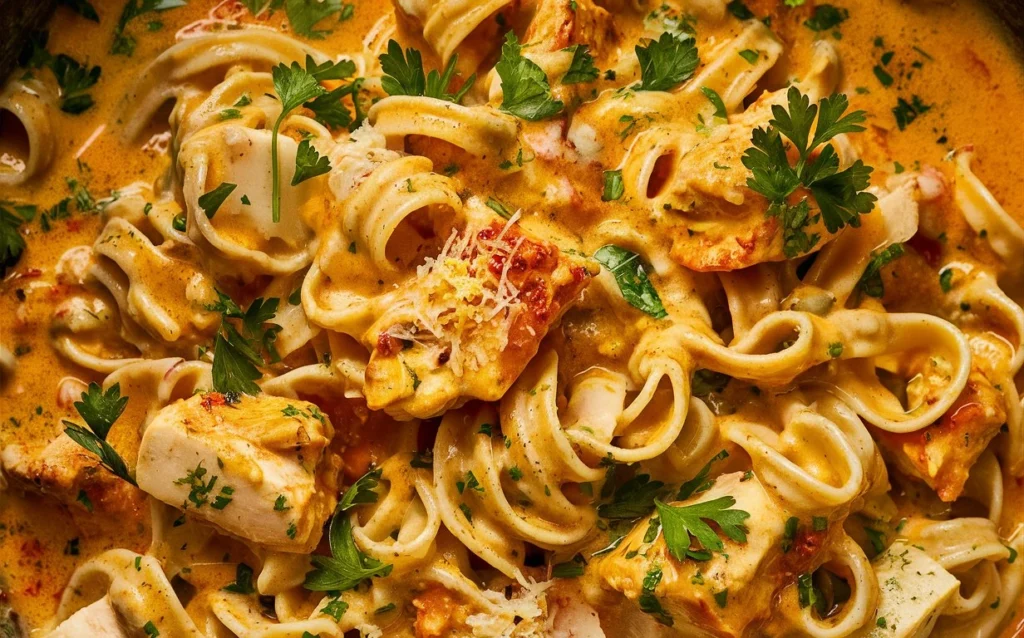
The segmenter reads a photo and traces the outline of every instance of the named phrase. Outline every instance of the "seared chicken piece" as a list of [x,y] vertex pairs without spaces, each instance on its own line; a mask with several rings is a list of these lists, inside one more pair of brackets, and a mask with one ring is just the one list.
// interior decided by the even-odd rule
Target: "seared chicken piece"
[[396,418],[430,418],[473,399],[498,401],[536,353],[541,340],[592,278],[584,259],[563,253],[555,246],[528,233],[514,223],[501,223],[492,219],[475,223],[460,234],[454,232],[440,255],[419,267],[417,277],[408,282],[399,302],[381,316],[363,339],[372,352],[365,374],[364,392],[369,409],[384,410]]
[[273,550],[295,553],[310,553],[320,541],[322,527],[336,503],[336,477],[339,462],[327,449],[333,435],[333,427],[316,405],[304,401],[262,395],[255,397],[206,393],[173,403],[160,410],[147,427],[139,451],[137,478],[140,488],[163,502],[182,509],[185,514],[206,521],[228,533]]
[[45,447],[33,447],[22,444],[10,444],[0,454],[0,463],[7,477],[22,487],[49,495],[76,511],[86,512],[88,502],[95,511],[110,515],[114,515],[124,523],[127,518],[138,519],[147,514],[144,508],[144,496],[137,488],[117,477],[101,466],[99,458],[62,433]]
[[[748,627],[769,616],[776,593],[796,579],[798,575],[815,569],[826,558],[820,549],[827,544],[834,524],[824,531],[813,531],[810,520],[801,520],[795,534],[787,538],[786,524],[791,515],[774,502],[755,476],[744,481],[742,472],[720,476],[711,489],[675,506],[687,506],[731,495],[737,501],[732,507],[749,513],[745,543],[737,543],[721,535],[725,550],[706,561],[688,560],[680,562],[669,553],[663,530],[653,542],[643,542],[650,525],[650,517],[640,521],[611,554],[595,565],[603,587],[621,592],[651,614],[651,593],[674,624],[687,623],[698,626],[716,636],[743,636]],[[656,614],[667,625],[669,618]],[[660,579],[651,578],[660,572]]]
[[536,12],[522,41],[535,46],[539,51],[558,51],[576,44],[588,45],[591,54],[597,57],[609,46],[614,46],[618,39],[612,15],[605,9],[596,5],[590,0],[540,0],[537,4]]
[[946,502],[955,501],[963,491],[970,470],[1006,421],[1007,415],[1004,399],[983,374],[975,370],[971,374],[961,395],[939,421],[916,432],[901,434],[875,430],[875,437],[885,455],[904,473],[921,479]]
[[872,561],[879,588],[879,600],[875,619],[853,634],[853,638],[914,638],[928,635],[949,601],[959,589],[961,582],[925,553],[903,541],[898,541]]

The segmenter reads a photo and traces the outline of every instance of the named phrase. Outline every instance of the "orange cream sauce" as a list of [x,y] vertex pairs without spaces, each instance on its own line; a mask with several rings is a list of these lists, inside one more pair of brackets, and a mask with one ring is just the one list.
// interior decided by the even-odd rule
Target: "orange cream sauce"
[[[1024,225],[1024,70],[1010,36],[974,2],[963,1],[835,0],[833,4],[849,9],[849,18],[833,32],[816,34],[802,26],[814,2],[792,11],[771,0],[748,0],[756,15],[773,15],[773,28],[787,43],[787,55],[799,56],[817,36],[832,39],[839,47],[844,76],[841,86],[853,105],[870,113],[863,154],[879,180],[896,169],[890,158],[908,169],[931,163],[952,180],[952,166],[942,159],[954,148],[971,144],[977,151],[973,169],[1014,218]],[[54,157],[44,174],[21,186],[0,189],[0,200],[36,204],[41,212],[70,194],[66,178],[79,179],[97,199],[135,181],[154,182],[169,166],[166,156],[120,140],[117,121],[121,99],[145,64],[174,43],[177,31],[228,8],[199,0],[191,0],[189,6],[134,19],[127,28],[139,43],[132,57],[108,55],[114,28],[123,7],[122,0],[93,0],[101,23],[90,22],[61,6],[49,24],[48,49],[103,68],[100,80],[90,91],[97,105],[77,116],[53,111],[57,142]],[[91,244],[100,227],[100,217],[72,214],[70,219],[53,222],[50,232],[42,232],[37,221],[26,225],[28,248],[0,285],[0,342],[21,353],[13,380],[0,389],[0,448],[13,442],[48,441],[61,431],[61,418],[75,419],[74,408],[57,405],[57,387],[62,376],[99,381],[100,377],[61,358],[50,346],[48,330],[53,310],[64,294],[55,281],[55,263],[67,248]],[[148,522],[96,521],[83,529],[67,511],[47,498],[8,490],[0,493],[0,589],[30,627],[46,625],[74,568],[92,555],[117,546],[144,552],[149,542]],[[391,5],[381,0],[356,0],[353,19],[330,26],[332,35],[310,44],[332,54],[358,51],[363,37]],[[132,464],[141,413],[129,411],[115,426],[110,440]],[[915,95],[931,108],[900,132],[892,112],[900,96],[910,102]],[[1020,520],[1024,494],[1021,480],[1007,481],[1003,534],[1010,535],[1009,520]],[[23,136],[7,117],[0,121],[0,153],[24,153]],[[1024,614],[1018,610],[1015,623],[1003,635],[1022,635]],[[260,24],[287,29],[281,12]],[[877,64],[894,79],[885,87],[873,70]],[[425,51],[426,44],[413,35],[404,41]],[[147,23],[157,19],[164,25],[157,31],[147,31]],[[79,538],[77,555],[68,542]],[[243,11],[243,23],[253,20]]]

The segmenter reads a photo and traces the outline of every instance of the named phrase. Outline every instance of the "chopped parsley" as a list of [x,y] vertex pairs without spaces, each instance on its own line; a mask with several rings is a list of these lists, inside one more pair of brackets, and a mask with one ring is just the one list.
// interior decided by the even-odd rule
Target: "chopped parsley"
[[701,91],[711,103],[714,108],[714,117],[726,119],[728,115],[725,104],[719,94],[709,87],[701,87]]
[[339,598],[335,598],[328,603],[319,611],[323,615],[327,615],[334,619],[336,622],[340,622],[342,617],[349,607],[348,603]]
[[843,354],[844,347],[842,342],[832,342],[828,344],[827,352],[830,358],[835,359],[839,358]]
[[670,614],[665,611],[655,593],[656,589],[662,578],[663,574],[660,566],[653,564],[649,567],[642,584],[642,592],[638,598],[638,604],[640,609],[645,613],[652,615],[657,622],[670,627],[674,624],[674,620]]
[[940,271],[938,280],[943,293],[948,293],[952,288],[953,268],[945,268],[947,269]]
[[557,578],[575,578],[583,575],[585,568],[586,562],[582,555],[576,554],[570,561],[559,563],[553,566],[552,571],[552,577]]
[[748,49],[738,51],[738,55],[750,64],[755,65],[760,57],[759,51]]
[[28,220],[22,215],[17,214],[17,207],[13,213],[0,203],[0,276],[6,273],[7,268],[16,264],[26,246],[24,238],[19,231],[22,223]]
[[866,295],[880,299],[884,294],[884,285],[881,275],[881,269],[904,254],[903,244],[897,243],[891,245],[876,253],[872,253],[870,260],[858,283],[860,290]]
[[287,505],[287,497],[283,494],[277,495],[274,505],[274,511],[286,511],[291,509],[291,507]]
[[188,5],[186,0],[128,0],[115,26],[113,43],[110,52],[116,55],[131,56],[134,52],[137,42],[133,36],[125,33],[128,23],[137,17],[150,12],[160,12]]
[[616,245],[605,245],[594,254],[594,258],[612,273],[625,300],[634,307],[657,319],[664,319],[668,315],[657,292],[647,274],[645,265],[637,254]]
[[378,485],[382,475],[382,467],[369,471],[358,479],[346,491],[339,502],[336,511],[339,512],[344,512],[358,505],[378,502],[379,496],[375,489]]
[[804,26],[816,32],[828,31],[838,26],[849,17],[849,11],[844,8],[838,8],[829,4],[819,4],[814,7],[813,15],[804,22]]
[[615,201],[620,199],[624,193],[624,185],[621,170],[613,170],[609,171],[604,171],[603,175],[604,179],[604,187],[602,195],[602,201]]
[[568,85],[591,82],[597,79],[599,75],[599,71],[595,65],[594,60],[590,53],[587,45],[576,44],[563,50],[572,52],[572,59],[568,71],[561,77],[561,84]]
[[239,563],[236,567],[236,576],[235,581],[224,587],[224,591],[248,595],[257,592],[253,582],[253,569],[245,563]]
[[[222,316],[221,330],[216,337],[214,347],[214,359],[212,371],[214,390],[224,393],[232,392],[256,395],[261,390],[254,382],[262,376],[257,366],[264,365],[264,354],[272,363],[281,360],[274,345],[281,326],[269,322],[275,317],[280,300],[276,298],[256,298],[244,313],[237,304],[222,292],[218,291],[218,303],[207,306],[207,310],[220,312]],[[241,319],[241,328],[240,332],[228,319]]]
[[315,147],[311,144],[309,139],[303,139],[297,147],[295,169],[290,185],[295,186],[311,178],[328,173],[331,169],[329,158],[325,155],[321,157]]
[[899,130],[904,131],[906,127],[917,119],[917,117],[925,113],[931,109],[932,105],[926,105],[918,95],[912,95],[910,102],[901,97],[897,101],[897,106],[892,109]]
[[236,188],[236,184],[224,182],[211,191],[201,195],[198,199],[198,203],[200,207],[204,212],[208,219],[212,219],[219,208],[227,198]]
[[101,67],[84,65],[64,54],[59,54],[53,60],[51,68],[61,89],[61,96],[60,109],[66,113],[78,115],[93,106],[94,100],[86,91],[96,84],[101,74]]

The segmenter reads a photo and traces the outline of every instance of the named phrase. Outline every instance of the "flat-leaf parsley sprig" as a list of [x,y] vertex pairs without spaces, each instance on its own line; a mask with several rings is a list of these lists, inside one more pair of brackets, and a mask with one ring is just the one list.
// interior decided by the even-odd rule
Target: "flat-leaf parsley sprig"
[[564,103],[553,98],[547,74],[535,63],[522,55],[522,48],[514,32],[509,31],[505,36],[501,57],[495,68],[502,82],[503,97],[500,110],[529,121],[539,121],[559,114],[564,109]]
[[[805,227],[817,223],[819,214],[813,214],[805,197],[793,205],[787,200],[802,186],[813,194],[826,229],[833,234],[847,225],[856,227],[860,224],[859,215],[870,213],[877,198],[866,190],[873,169],[859,160],[839,172],[839,157],[830,141],[839,134],[864,131],[865,112],[859,110],[843,115],[849,106],[847,96],[836,93],[814,104],[794,86],[787,93],[788,109],[776,104],[772,108],[773,117],[767,127],[753,130],[752,145],[742,157],[742,164],[753,173],[747,181],[748,187],[766,197],[771,203],[765,215],[781,218],[784,234],[784,254],[791,258],[810,251],[820,240],[818,233],[808,234]],[[782,136],[786,137],[799,156],[795,165],[791,165]],[[812,137],[811,131],[817,116],[817,123]],[[812,158],[812,152],[820,148],[818,154]]]
[[[348,118],[339,113],[341,96],[358,89],[358,79],[349,86],[356,87],[346,93],[344,88],[337,89],[329,95],[337,96],[337,100],[319,101],[315,99],[328,95],[328,91],[320,85],[320,81],[341,79],[351,76],[355,70],[354,64],[349,59],[334,63],[328,62],[318,65],[312,57],[307,55],[304,68],[294,61],[288,66],[282,63],[272,68],[272,78],[276,94],[281,102],[281,113],[273,125],[271,142],[272,180],[272,218],[275,223],[280,222],[280,172],[278,158],[278,139],[280,126],[291,112],[304,105],[311,109],[318,119],[323,118],[325,125],[332,127],[343,125]],[[304,153],[297,158],[297,172],[301,172],[305,178],[325,172],[330,168],[329,162],[324,166],[318,163],[320,158],[314,148],[310,155],[308,144]],[[358,99],[353,93],[353,100]]]
[[311,591],[343,591],[354,588],[366,579],[376,576],[382,577],[389,575],[392,570],[392,565],[383,563],[361,552],[355,544],[352,534],[351,522],[345,512],[337,511],[330,522],[329,541],[331,556],[314,555],[310,558],[315,568],[307,573],[303,584],[305,588]]
[[121,396],[119,384],[115,383],[105,393],[97,383],[93,382],[89,385],[87,390],[81,394],[81,401],[75,402],[75,407],[82,419],[86,422],[87,428],[68,420],[63,420],[65,434],[81,446],[99,457],[100,463],[113,474],[137,487],[136,481],[123,459],[106,440],[112,426],[124,411],[129,398]]

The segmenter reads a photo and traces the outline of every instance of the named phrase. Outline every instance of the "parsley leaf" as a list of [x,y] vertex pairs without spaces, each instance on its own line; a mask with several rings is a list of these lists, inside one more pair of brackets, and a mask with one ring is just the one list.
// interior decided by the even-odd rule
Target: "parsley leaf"
[[449,93],[448,88],[455,74],[458,56],[454,54],[441,74],[434,70],[425,75],[421,54],[417,49],[409,48],[403,53],[401,46],[394,40],[389,40],[387,52],[378,56],[384,75],[381,80],[382,87],[390,95],[424,96],[458,103],[476,80],[476,74],[471,75],[464,83],[461,89],[454,93]]
[[296,154],[296,163],[295,170],[291,184],[293,186],[314,177],[328,173],[331,169],[329,159],[326,155],[320,156],[316,148],[311,145],[310,140],[305,139],[300,142]]
[[663,573],[660,566],[656,565],[651,565],[646,574],[642,584],[642,592],[638,599],[638,603],[639,607],[644,613],[651,614],[657,622],[670,627],[674,625],[674,620],[670,614],[663,608],[659,600],[656,596],[655,591],[662,578]]
[[576,44],[571,47],[564,49],[564,51],[572,51],[573,56],[568,70],[563,76],[561,80],[561,85],[567,85],[592,82],[598,78],[599,71],[595,65],[594,60],[587,45]]
[[625,519],[630,520],[640,518],[650,513],[654,505],[655,500],[660,494],[665,485],[662,481],[651,480],[649,474],[639,474],[616,487],[612,502],[603,504],[598,507],[598,515],[603,518],[610,519]]
[[303,104],[314,113],[314,119],[330,129],[347,128],[352,124],[352,116],[348,109],[341,101],[344,96],[353,94],[353,100],[356,99],[353,90],[355,83],[346,84]]
[[652,91],[669,91],[691,77],[699,64],[698,52],[693,39],[665,31],[658,40],[652,40],[645,46],[636,45],[635,51],[640,64],[641,82],[637,89]]
[[17,263],[26,246],[26,242],[19,229],[24,220],[4,207],[0,205],[0,276],[5,274],[7,268]]
[[224,587],[224,591],[242,594],[252,594],[256,592],[253,581],[253,569],[244,563],[239,563],[236,568],[236,577],[234,582]]
[[676,500],[685,500],[689,498],[694,494],[706,491],[712,486],[714,481],[706,479],[713,463],[728,458],[729,456],[728,452],[723,449],[708,461],[694,477],[694,478],[682,484],[676,496]]
[[326,18],[344,12],[341,0],[284,0],[285,11],[292,29],[297,34],[312,39],[323,39],[332,32],[331,30],[315,29],[316,25]]
[[91,107],[94,103],[93,98],[86,91],[96,84],[101,74],[101,67],[97,66],[89,67],[64,54],[59,54],[53,61],[51,68],[61,89],[61,110],[71,114],[79,114]]
[[701,91],[707,98],[715,109],[713,115],[715,117],[726,119],[728,116],[727,110],[724,102],[718,93],[709,87],[701,87]]
[[123,459],[105,439],[112,425],[124,410],[128,397],[121,397],[119,384],[114,384],[105,394],[97,383],[91,383],[87,391],[82,393],[80,401],[75,403],[76,410],[86,422],[88,429],[71,421],[63,420],[66,435],[87,450],[99,457],[100,463],[113,474],[136,486],[136,482]]
[[919,96],[913,95],[910,102],[901,97],[898,100],[898,104],[892,111],[897,123],[898,128],[902,131],[920,115],[930,110],[933,106],[925,104]]
[[75,402],[74,406],[91,430],[101,438],[105,439],[114,423],[124,411],[129,398],[120,396],[119,384],[115,383],[105,393],[97,383],[93,382],[88,386],[87,391],[82,393],[80,401]]
[[[299,66],[297,62],[292,62],[291,66],[287,66],[282,63],[272,68],[272,77],[275,90],[282,104],[282,110],[272,129],[272,220],[277,224],[280,220],[280,174],[278,159],[278,137],[280,126],[290,112],[314,98],[324,95],[327,91],[321,87],[314,74]],[[313,62],[310,57],[307,62]]]
[[224,182],[219,185],[215,189],[204,194],[198,198],[198,203],[200,207],[204,212],[208,219],[212,219],[219,208],[230,194],[237,188],[236,184]]
[[742,0],[732,0],[727,6],[727,8],[732,15],[741,20],[748,20],[754,18],[755,14],[746,6]]
[[342,512],[336,512],[330,522],[329,540],[331,556],[314,555],[310,557],[315,569],[307,573],[303,584],[305,588],[311,591],[342,591],[354,588],[365,579],[375,576],[386,576],[391,573],[392,567],[362,553],[356,546],[352,536],[351,524],[347,515]]
[[604,179],[604,187],[602,195],[602,201],[615,201],[620,199],[624,193],[624,185],[621,170],[614,170],[610,171],[604,171],[603,175]]
[[59,0],[59,4],[66,6],[81,16],[91,21],[99,23],[99,17],[93,5],[87,0]]
[[672,506],[655,499],[655,505],[662,523],[666,545],[672,555],[680,561],[693,556],[693,552],[690,548],[692,535],[704,549],[714,552],[721,552],[725,547],[718,535],[705,521],[715,522],[725,536],[736,542],[746,542],[746,532],[743,522],[750,517],[750,513],[736,509],[730,509],[735,503],[733,496],[724,496],[713,500],[697,503],[687,506]]
[[534,62],[522,56],[522,49],[514,32],[510,31],[505,36],[501,57],[495,68],[502,82],[503,97],[500,110],[530,121],[539,121],[556,115],[564,109],[564,103],[552,97],[548,79],[544,71]]
[[48,31],[42,30],[31,32],[18,58],[18,64],[29,69],[40,69],[51,65],[53,60],[52,54],[46,49],[48,38]]
[[[223,316],[221,330],[214,343],[213,383],[216,390],[223,393],[234,392],[254,395],[259,393],[261,389],[253,382],[262,376],[257,367],[264,364],[261,351],[266,353],[271,362],[280,361],[279,356],[273,344],[281,327],[275,324],[264,327],[276,314],[279,303],[279,298],[256,298],[245,312],[226,295],[217,290],[219,298],[217,303],[207,306],[208,310],[221,312]],[[243,335],[229,322],[229,318],[242,320]]]
[[382,468],[377,468],[366,473],[348,488],[340,500],[336,509],[339,512],[346,511],[358,505],[372,503],[377,503],[379,496],[375,489],[378,485],[382,474]]
[[577,554],[569,561],[556,564],[552,567],[552,577],[557,578],[574,578],[582,576],[584,573],[586,562],[582,555]]
[[871,258],[857,285],[866,295],[877,298],[884,296],[884,285],[880,272],[882,268],[904,254],[903,244],[897,243],[891,245],[876,253],[872,253]]
[[338,598],[337,598],[327,603],[321,610],[320,613],[332,617],[336,622],[340,622],[342,617],[349,607],[348,603]]
[[814,11],[811,17],[804,22],[804,26],[816,32],[827,31],[837,26],[846,20],[849,16],[849,11],[844,8],[838,8],[829,4],[819,4],[814,7]]
[[666,317],[667,313],[657,292],[647,275],[645,267],[639,255],[619,246],[607,245],[599,249],[593,257],[613,274],[623,296],[629,304],[657,319]]
[[131,56],[134,52],[137,43],[134,37],[124,33],[129,22],[135,18],[149,12],[162,11],[187,6],[187,0],[128,0],[120,16],[114,31],[114,39],[110,53],[117,55]]

